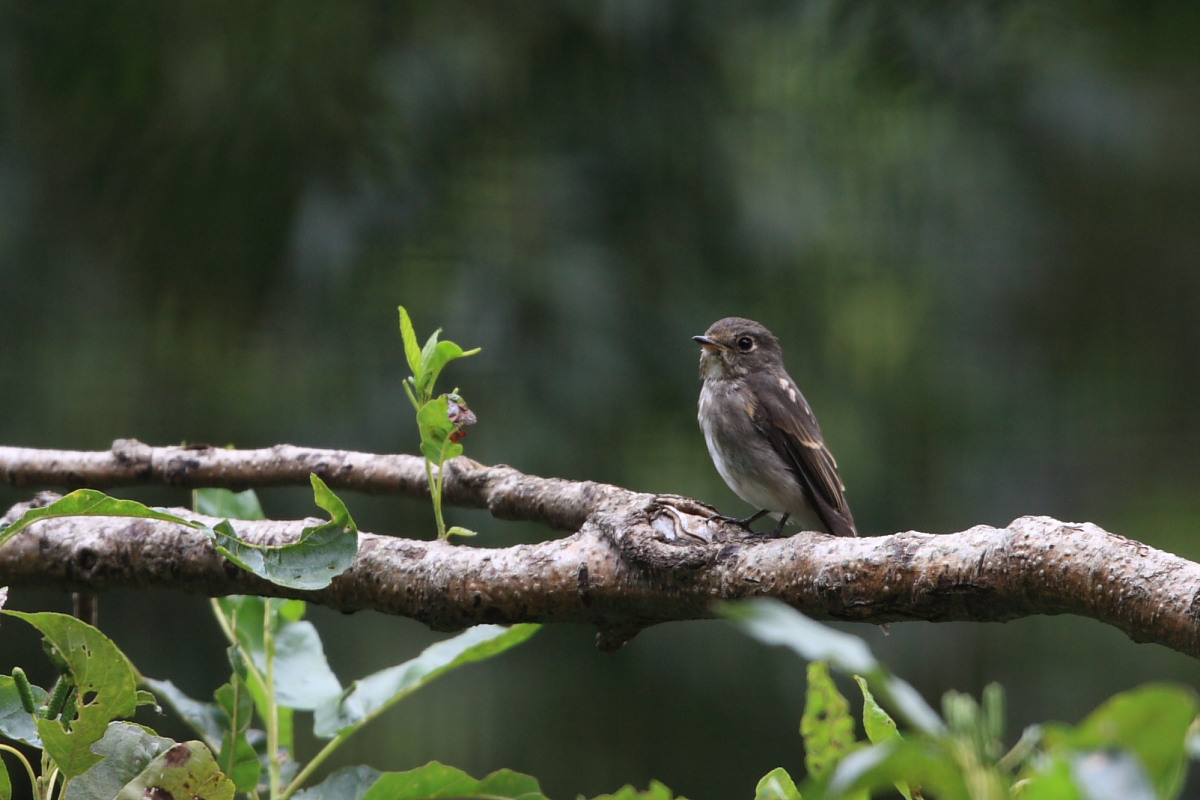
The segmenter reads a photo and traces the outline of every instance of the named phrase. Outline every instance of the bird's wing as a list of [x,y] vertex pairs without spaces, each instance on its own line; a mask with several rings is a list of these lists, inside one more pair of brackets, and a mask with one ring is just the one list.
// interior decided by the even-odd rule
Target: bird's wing
[[831,534],[856,537],[857,532],[845,495],[844,487],[837,470],[836,462],[824,442],[818,423],[806,400],[792,381],[764,375],[755,375],[748,379],[757,402],[752,415],[754,425],[767,439],[796,475]]

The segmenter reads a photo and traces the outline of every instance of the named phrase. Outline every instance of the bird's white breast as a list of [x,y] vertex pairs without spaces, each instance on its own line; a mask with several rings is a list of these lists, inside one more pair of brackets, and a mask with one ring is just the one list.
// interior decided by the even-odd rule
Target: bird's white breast
[[708,381],[700,393],[698,419],[709,453],[720,475],[737,496],[756,509],[765,509],[777,514],[789,512],[797,523],[810,530],[824,530],[824,525],[811,508],[791,471],[766,440],[754,427],[748,410],[737,401],[740,384],[735,381]]

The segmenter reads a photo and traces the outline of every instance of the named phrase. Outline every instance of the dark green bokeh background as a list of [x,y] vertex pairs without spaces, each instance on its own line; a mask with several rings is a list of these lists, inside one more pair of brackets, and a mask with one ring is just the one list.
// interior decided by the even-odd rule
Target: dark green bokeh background
[[[407,304],[423,337],[434,327],[484,353],[447,370],[481,418],[466,443],[472,457],[533,472],[701,497],[735,513],[746,510],[716,477],[694,422],[697,350],[689,337],[729,313],[758,318],[775,331],[838,456],[860,527],[871,535],[911,529],[943,533],[1035,513],[1088,522],[1195,559],[1200,511],[1200,271],[1200,7],[1192,2],[625,2],[0,4],[0,443],[44,447],[103,449],[116,438],[416,452],[395,306]],[[434,757],[479,774],[505,765],[538,775],[552,797],[593,794],[655,777],[696,800],[748,796],[757,777],[778,764],[798,772],[803,665],[710,622],[655,627],[613,656],[595,652],[590,630],[552,627],[519,651],[449,677],[355,740],[340,761],[400,770]],[[1081,618],[1038,618],[1001,625],[896,624],[886,639],[873,627],[853,628],[929,697],[1003,681],[1011,698],[1011,738],[1033,720],[1077,719],[1112,693],[1150,679],[1198,681],[1194,661]],[[224,656],[203,598],[132,594],[103,598],[102,624],[143,670],[203,695],[219,683]],[[437,637],[412,622],[364,614],[346,618],[313,610],[343,680],[406,658]],[[417,500],[346,497],[364,530],[428,537],[432,514]],[[454,510],[449,519],[481,530],[478,547],[541,539],[548,531]],[[6,623],[2,665],[40,663],[32,637]],[[311,514],[307,490],[263,492],[270,515]],[[16,591],[13,607],[66,609],[66,597]],[[145,490],[128,495],[178,505],[186,495]],[[4,507],[28,494],[0,489]]]

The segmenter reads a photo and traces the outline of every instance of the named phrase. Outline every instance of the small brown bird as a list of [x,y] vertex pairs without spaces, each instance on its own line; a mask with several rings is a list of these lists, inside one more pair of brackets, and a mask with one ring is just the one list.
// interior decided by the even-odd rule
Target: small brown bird
[[704,384],[700,393],[698,419],[710,454],[721,477],[741,499],[761,510],[742,520],[721,515],[714,517],[747,526],[767,513],[783,514],[771,536],[778,536],[790,517],[807,530],[818,530],[841,536],[858,535],[834,458],[826,446],[811,408],[784,367],[779,343],[766,327],[749,319],[730,317],[714,322],[704,334],[692,338],[701,345],[700,372]]

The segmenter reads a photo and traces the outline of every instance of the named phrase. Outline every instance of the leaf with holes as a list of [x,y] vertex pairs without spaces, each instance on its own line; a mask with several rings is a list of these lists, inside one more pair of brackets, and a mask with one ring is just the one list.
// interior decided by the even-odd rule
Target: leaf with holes
[[860,747],[855,736],[855,724],[849,710],[849,704],[834,684],[825,662],[815,661],[808,665],[808,687],[801,725],[805,748],[805,765],[809,774],[818,778],[826,778],[843,758]]
[[73,719],[38,719],[37,725],[45,750],[67,778],[76,777],[103,758],[91,751],[91,746],[103,736],[110,721],[133,715],[138,703],[136,677],[130,663],[114,643],[95,628],[71,616],[51,612],[27,613],[7,610],[2,613],[24,620],[40,631],[54,656],[53,660],[63,665],[76,690],[76,714]]
[[191,741],[175,745],[154,759],[144,771],[123,787],[114,800],[143,800],[147,798],[191,798],[195,800],[233,800],[235,792],[234,784],[220,771],[210,751],[200,741]]
[[176,744],[173,740],[156,736],[140,726],[126,722],[114,722],[109,725],[104,736],[92,746],[93,751],[104,757],[102,761],[68,784],[63,800],[87,800],[115,797],[122,788],[144,770],[152,760]]

